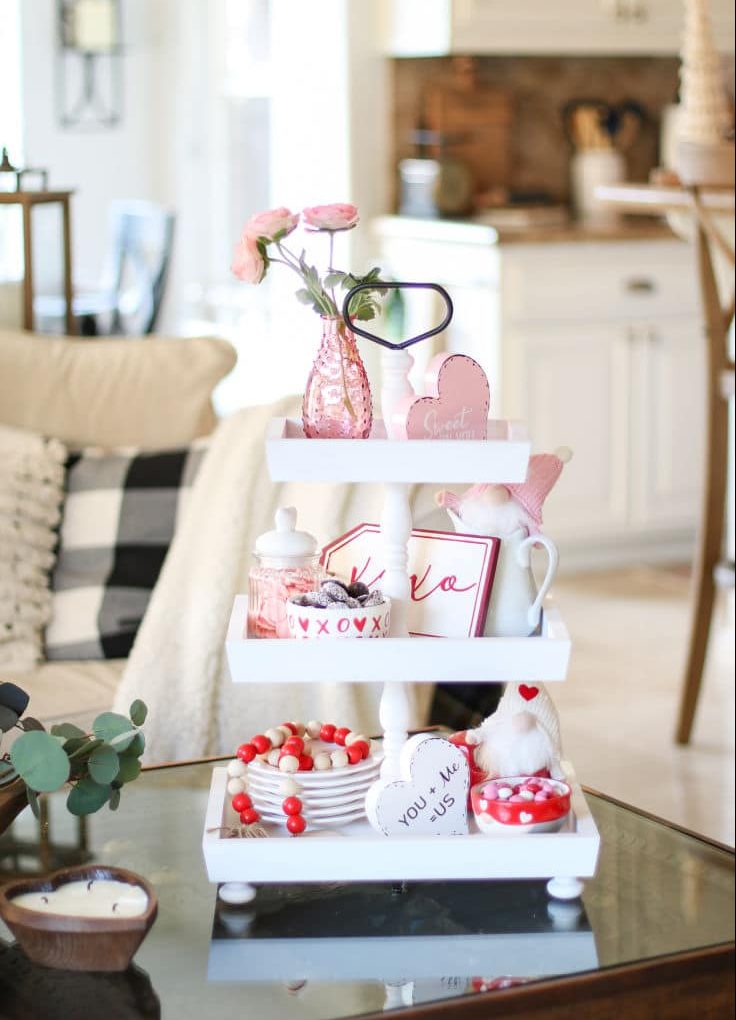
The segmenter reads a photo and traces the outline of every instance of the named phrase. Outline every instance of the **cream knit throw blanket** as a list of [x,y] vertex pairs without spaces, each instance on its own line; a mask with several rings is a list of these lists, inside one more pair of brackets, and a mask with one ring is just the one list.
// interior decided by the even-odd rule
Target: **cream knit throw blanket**
[[[142,698],[150,708],[145,728],[147,762],[173,761],[232,751],[255,733],[288,719],[333,721],[367,733],[379,732],[378,709],[381,687],[377,684],[263,684],[255,675],[245,683],[231,683],[223,645],[235,594],[247,591],[247,577],[256,536],[272,528],[276,507],[293,504],[298,510],[298,527],[314,534],[322,544],[361,521],[380,521],[382,487],[270,482],[265,461],[264,434],[270,417],[297,414],[294,397],[266,407],[246,409],[223,421],[213,435],[132,650],[116,696],[115,710],[126,712],[133,699]],[[426,715],[432,690],[425,685],[409,688],[413,711],[412,725],[420,725]]]

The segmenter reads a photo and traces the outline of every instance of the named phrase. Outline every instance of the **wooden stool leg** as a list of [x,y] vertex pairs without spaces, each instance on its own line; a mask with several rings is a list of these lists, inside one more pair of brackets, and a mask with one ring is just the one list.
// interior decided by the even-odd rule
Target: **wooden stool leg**
[[706,326],[708,375],[706,460],[704,499],[693,578],[693,611],[689,648],[675,740],[681,744],[689,743],[705,663],[715,594],[714,571],[721,557],[724,526],[728,460],[728,405],[722,396],[720,388],[721,373],[727,361],[727,338],[712,261],[705,232],[698,228],[698,257]]

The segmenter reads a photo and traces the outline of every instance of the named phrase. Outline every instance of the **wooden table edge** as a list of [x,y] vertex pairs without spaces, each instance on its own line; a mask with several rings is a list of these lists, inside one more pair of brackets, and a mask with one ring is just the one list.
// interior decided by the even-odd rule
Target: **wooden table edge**
[[[589,1020],[650,1020],[656,1019],[691,1020],[695,1017],[724,1017],[733,1015],[734,999],[733,977],[735,953],[734,941],[683,953],[679,953],[556,978],[542,979],[507,989],[473,994],[450,1000],[441,1000],[404,1009],[397,1015],[415,1020],[430,1020],[450,1016],[470,1020],[476,1018],[508,1020],[563,1020],[575,1016]],[[377,1020],[386,1013],[361,1014],[361,1020]]]

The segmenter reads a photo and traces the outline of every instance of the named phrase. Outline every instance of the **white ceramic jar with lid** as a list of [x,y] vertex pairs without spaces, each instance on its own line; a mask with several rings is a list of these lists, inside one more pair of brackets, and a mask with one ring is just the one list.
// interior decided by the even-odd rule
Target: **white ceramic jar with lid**
[[249,594],[248,637],[253,638],[289,638],[290,634],[286,619],[286,603],[290,597],[318,588],[323,572],[320,566],[317,540],[311,534],[296,529],[297,513],[295,507],[281,507],[275,513],[275,529],[261,535],[256,542],[254,554],[256,561],[249,574]]

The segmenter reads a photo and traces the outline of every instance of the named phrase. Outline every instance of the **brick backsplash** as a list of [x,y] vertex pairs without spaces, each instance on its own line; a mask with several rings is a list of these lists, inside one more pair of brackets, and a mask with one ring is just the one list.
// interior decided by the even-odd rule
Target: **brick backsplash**
[[[651,168],[657,165],[661,111],[677,98],[679,61],[674,57],[620,58],[478,57],[476,66],[479,83],[505,90],[510,95],[514,113],[511,132],[512,168],[511,185],[516,189],[549,191],[556,199],[566,200],[569,192],[568,166],[571,149],[565,137],[560,110],[567,101],[578,98],[598,98],[614,103],[633,98],[646,109],[647,121],[627,155],[629,180],[646,180]],[[451,58],[393,59],[393,141],[394,167],[399,159],[414,154],[409,133],[417,125],[424,86],[451,72]]]

